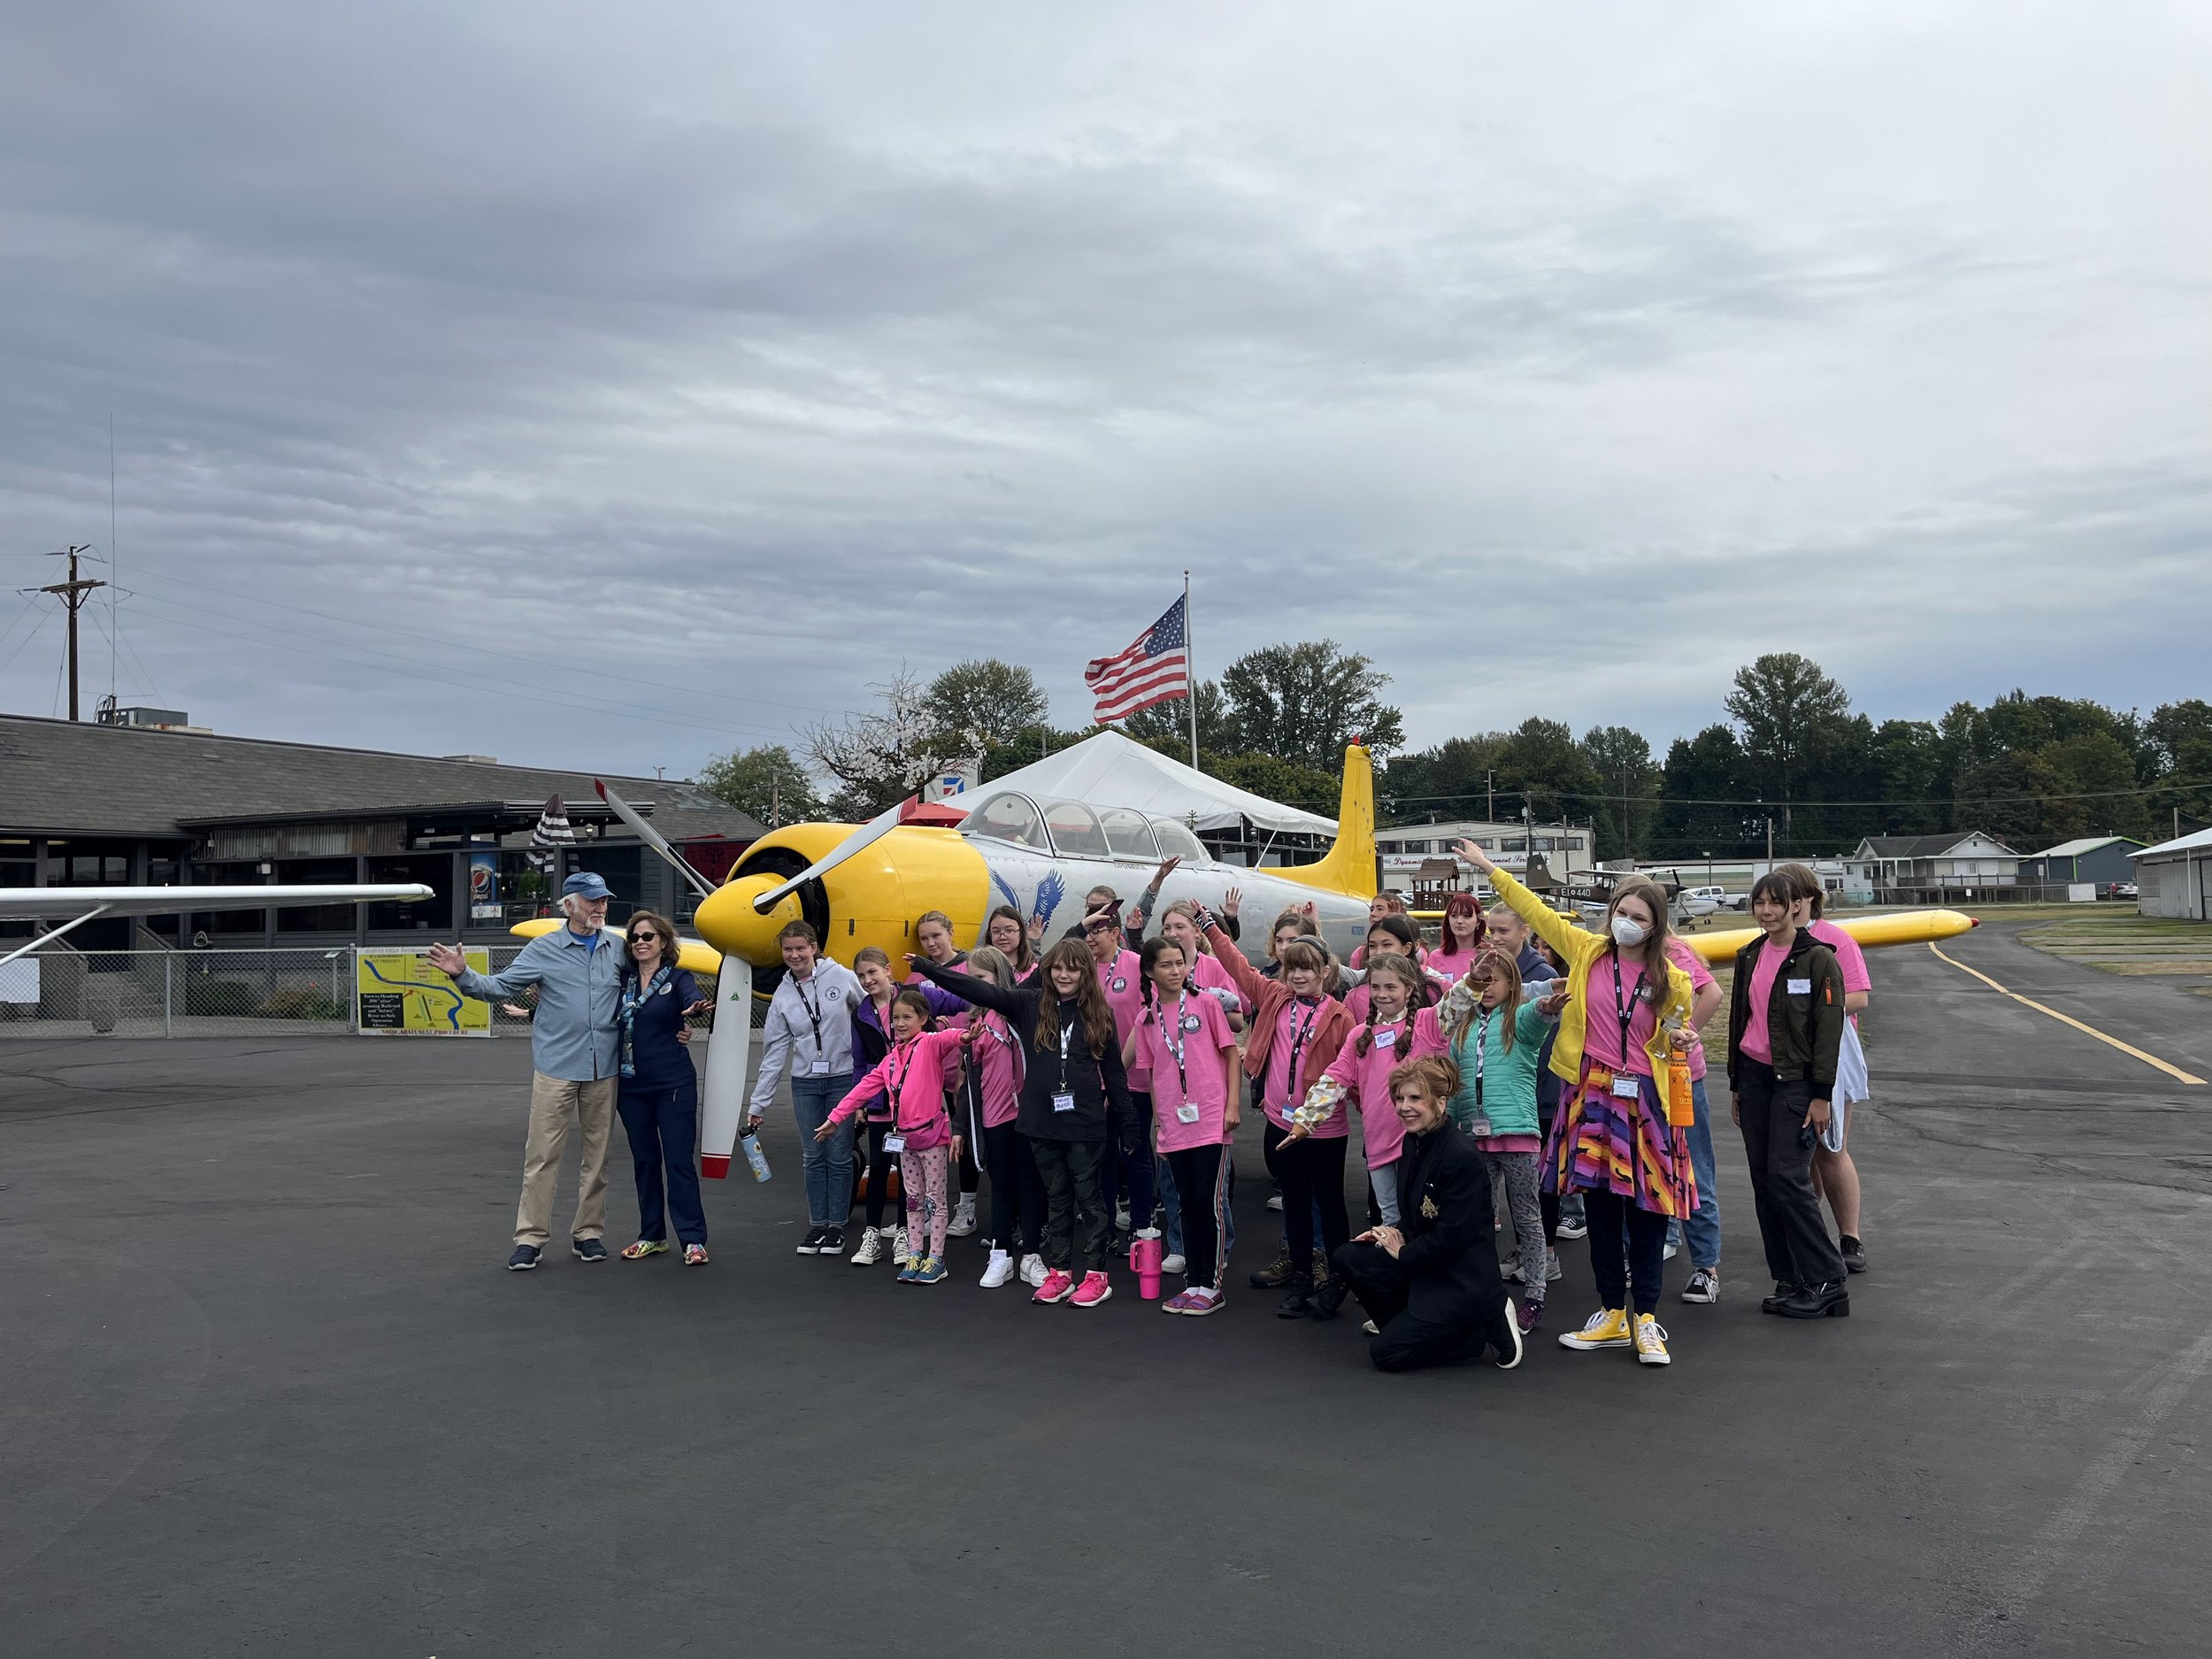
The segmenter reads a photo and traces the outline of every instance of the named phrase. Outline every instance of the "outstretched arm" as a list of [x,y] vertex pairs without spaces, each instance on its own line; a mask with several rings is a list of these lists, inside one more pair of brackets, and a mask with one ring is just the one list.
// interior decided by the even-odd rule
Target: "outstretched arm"
[[930,980],[932,987],[961,1002],[972,1003],[998,1011],[1011,1018],[1020,1014],[1027,999],[1020,990],[1009,990],[979,977],[942,968],[925,957],[910,955],[905,958],[910,968]]

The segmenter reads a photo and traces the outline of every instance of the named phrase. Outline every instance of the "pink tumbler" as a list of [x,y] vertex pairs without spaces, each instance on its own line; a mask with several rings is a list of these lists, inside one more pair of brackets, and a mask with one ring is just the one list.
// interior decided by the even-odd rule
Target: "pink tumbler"
[[1164,1249],[1162,1236],[1157,1229],[1147,1228],[1133,1233],[1130,1256],[1131,1266],[1139,1277],[1141,1296],[1147,1300],[1157,1300],[1161,1293],[1161,1280]]

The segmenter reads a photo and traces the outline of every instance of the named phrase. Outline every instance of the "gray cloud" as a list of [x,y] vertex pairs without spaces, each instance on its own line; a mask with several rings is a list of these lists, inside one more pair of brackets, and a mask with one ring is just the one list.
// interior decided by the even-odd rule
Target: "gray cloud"
[[[980,8],[933,29],[861,9],[726,20],[650,8],[614,19],[489,7],[380,12],[371,27],[293,10],[52,9],[0,51],[0,500],[16,533],[0,575],[27,585],[46,545],[105,539],[105,416],[119,435],[126,695],[180,703],[226,730],[674,770],[855,703],[902,656],[922,669],[987,651],[1031,663],[1073,724],[1083,658],[1122,644],[1196,572],[1202,667],[1273,639],[1329,633],[1386,663],[1417,741],[1544,713],[1669,734],[1713,718],[1728,671],[1778,642],[1814,650],[1878,714],[1923,714],[2020,682],[2128,703],[2189,694],[2207,576],[2205,255],[2172,149],[2203,137],[2109,116],[2054,130],[2050,97],[2105,111],[2154,103],[2204,47],[2146,13],[2126,50],[2050,31],[1991,58],[1981,13],[1860,15],[1847,36],[1746,11],[1657,34],[1630,8],[1595,52],[1579,24],[1484,26],[1448,7],[1390,15],[1356,37],[1325,8],[1271,12],[1265,37],[1141,6],[1103,20]],[[0,703],[42,712],[52,690],[51,630],[0,672]]]

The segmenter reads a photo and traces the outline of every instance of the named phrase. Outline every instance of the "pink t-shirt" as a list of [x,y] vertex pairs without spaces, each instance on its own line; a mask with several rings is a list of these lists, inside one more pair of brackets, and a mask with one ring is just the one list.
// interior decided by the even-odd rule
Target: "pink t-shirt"
[[[1415,1053],[1418,1040],[1414,1022],[1402,1020],[1392,1025],[1355,1028],[1324,1075],[1341,1082],[1348,1090],[1346,1104],[1357,1104],[1361,1116],[1365,1161],[1371,1171],[1394,1163],[1400,1157],[1405,1132],[1390,1095],[1388,1079],[1391,1070]],[[1369,1051],[1363,1056],[1357,1052],[1363,1033],[1370,1038]]]
[[996,1011],[980,1011],[968,1022],[976,1028],[972,1051],[979,1070],[983,1125],[988,1129],[1013,1122],[1018,1115],[1019,1093],[1025,1065],[1025,1044],[1012,1031],[1004,1017]]
[[[1141,958],[1125,949],[1097,966],[1099,982],[1113,1016],[1117,1041],[1125,1044],[1143,1005],[1143,988],[1140,972]],[[1141,1057],[1128,1067],[1127,1085],[1131,1089],[1144,1092],[1150,1090],[1150,1071]]]
[[1851,935],[1832,921],[1822,918],[1811,922],[1805,931],[1817,941],[1829,947],[1837,956],[1846,995],[1870,992],[1871,984],[1863,949]]
[[[1617,953],[1609,949],[1591,959],[1583,987],[1586,1016],[1584,1044],[1586,1056],[1592,1066],[1648,1078],[1652,1072],[1647,1047],[1657,1023],[1657,1003],[1637,995],[1640,983],[1647,979],[1655,997],[1664,999],[1668,984],[1664,973],[1640,964],[1622,963]],[[1629,1052],[1624,1056],[1618,1004],[1624,1000],[1632,1010],[1628,1036]],[[1615,977],[1617,966],[1620,976],[1617,991]]]
[[1745,1028],[1740,1040],[1740,1052],[1746,1056],[1770,1064],[1773,1058],[1769,1024],[1770,997],[1778,974],[1790,950],[1770,939],[1763,946],[1753,970],[1749,990]]
[[1431,976],[1440,981],[1448,989],[1466,974],[1482,948],[1479,944],[1475,950],[1462,952],[1440,949],[1428,953],[1423,964]]
[[[1227,1139],[1225,1115],[1230,1081],[1222,1051],[1235,1047],[1225,1011],[1216,997],[1187,987],[1173,1002],[1162,1005],[1158,1018],[1145,1018],[1138,1027],[1134,1053],[1153,1077],[1154,1119],[1158,1149],[1163,1153],[1223,1143]],[[1182,1122],[1181,1109],[1187,1104],[1197,1109],[1196,1121]],[[1182,1064],[1179,1071],[1172,1037],[1180,1041]]]
[[[1279,1010],[1268,1056],[1263,1094],[1264,1115],[1281,1130],[1291,1127],[1287,1113],[1292,1105],[1302,1104],[1314,1074],[1309,1062],[1310,1043],[1327,1011],[1331,999],[1324,998],[1309,1006],[1294,997],[1285,1001]],[[1348,1122],[1340,1101],[1311,1133],[1317,1140],[1348,1136]],[[1291,1069],[1294,1052],[1297,1054],[1297,1074],[1294,1076]]]
[[[1694,995],[1717,982],[1701,956],[1683,939],[1670,936],[1666,949],[1669,956],[1690,976]],[[1691,1041],[1687,1051],[1690,1072],[1693,1080],[1702,1079],[1707,1076],[1707,1059],[1701,1038],[1693,1027],[1690,1031]]]

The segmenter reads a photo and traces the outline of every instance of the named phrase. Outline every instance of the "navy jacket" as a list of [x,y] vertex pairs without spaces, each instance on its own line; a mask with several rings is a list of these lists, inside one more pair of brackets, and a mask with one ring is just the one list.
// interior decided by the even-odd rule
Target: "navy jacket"
[[[687,1049],[676,1037],[684,1024],[683,1010],[701,999],[694,976],[679,967],[638,1010],[634,1018],[632,1048],[635,1076],[623,1079],[623,1086],[644,1089],[695,1085],[696,1073]],[[619,985],[625,997],[635,987],[635,975],[626,973]]]

